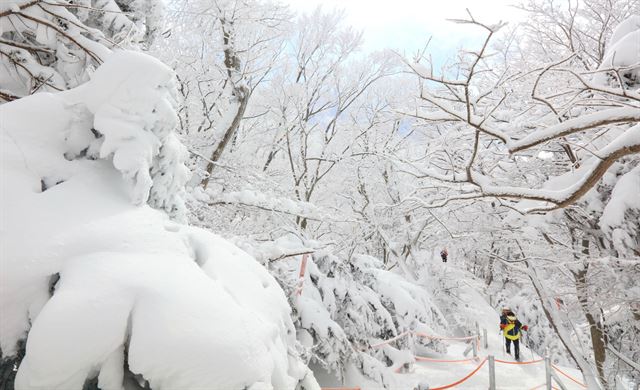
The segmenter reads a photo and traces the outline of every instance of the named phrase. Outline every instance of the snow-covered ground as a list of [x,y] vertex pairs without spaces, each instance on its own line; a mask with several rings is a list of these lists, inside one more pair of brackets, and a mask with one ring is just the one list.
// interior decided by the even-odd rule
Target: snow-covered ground
[[[437,262],[432,265],[433,272],[442,274],[446,272],[447,278],[462,281],[468,286],[459,290],[459,299],[464,302],[465,315],[472,322],[477,321],[481,334],[483,329],[487,329],[488,348],[484,349],[482,344],[479,353],[480,360],[492,354],[496,359],[515,362],[513,355],[508,355],[504,350],[504,339],[499,331],[499,315],[478,291],[482,289],[481,283],[469,273],[459,269],[455,263],[442,264]],[[495,363],[496,377],[496,388],[506,390],[510,389],[517,390],[530,389],[545,383],[545,368],[543,361],[535,364],[522,365]],[[451,384],[464,377],[478,366],[478,362],[444,363],[421,362],[416,364],[412,372],[404,375],[413,379],[427,383],[432,387],[437,387]],[[481,369],[467,380],[456,387],[462,389],[474,389],[487,388],[489,384],[489,368],[487,362]],[[448,341],[448,354],[427,356],[434,358],[446,360],[464,359],[471,356],[471,352],[466,356],[462,354],[467,348],[467,344],[461,341]],[[526,332],[524,332],[524,339],[521,343],[520,357],[523,362],[541,359],[526,347]],[[582,382],[582,376],[578,370],[564,367],[559,368]],[[568,389],[582,389],[584,388],[565,378],[560,378]]]
[[[452,384],[465,377],[473,371],[485,357],[492,355],[498,360],[515,362],[513,355],[506,354],[504,347],[504,339],[499,331],[499,314],[486,300],[480,292],[483,288],[480,281],[464,270],[460,270],[455,263],[432,262],[428,271],[431,275],[424,275],[426,280],[434,278],[444,278],[460,281],[466,286],[458,290],[458,298],[463,302],[464,314],[474,329],[476,320],[481,333],[487,328],[488,349],[481,344],[478,361],[450,362],[415,362],[407,371],[397,374],[395,378],[398,388],[409,389],[417,388],[420,384],[425,390],[428,386],[435,388]],[[545,383],[545,367],[544,360],[533,364],[512,364],[495,362],[496,380],[496,388],[503,390],[524,390],[542,388]],[[332,376],[316,368],[317,378],[322,386],[333,387],[339,386],[352,387],[359,387],[363,389],[379,389],[381,386],[364,378],[355,370],[348,371],[344,385],[340,383]],[[463,360],[473,357],[468,343],[462,340],[443,340],[447,347],[446,353],[438,354],[422,353],[420,356],[440,360]],[[453,388],[474,389],[489,388],[489,366],[487,362],[473,375]],[[521,345],[520,357],[522,362],[541,360],[541,357],[526,347],[526,332]],[[585,388],[558,373],[560,379],[567,389],[576,390]],[[565,367],[557,367],[582,383],[582,376],[578,370]],[[438,336],[454,338],[464,336],[451,327],[452,333]]]

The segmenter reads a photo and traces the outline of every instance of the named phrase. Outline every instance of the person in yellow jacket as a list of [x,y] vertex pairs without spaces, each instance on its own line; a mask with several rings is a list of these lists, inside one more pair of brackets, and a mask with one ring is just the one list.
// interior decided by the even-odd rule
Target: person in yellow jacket
[[503,314],[500,318],[501,321],[500,328],[503,332],[506,344],[506,352],[510,354],[510,348],[512,341],[514,346],[514,356],[517,362],[520,360],[519,351],[520,353],[519,345],[519,341],[521,337],[521,330],[528,331],[528,326],[521,323],[512,311],[503,310]]

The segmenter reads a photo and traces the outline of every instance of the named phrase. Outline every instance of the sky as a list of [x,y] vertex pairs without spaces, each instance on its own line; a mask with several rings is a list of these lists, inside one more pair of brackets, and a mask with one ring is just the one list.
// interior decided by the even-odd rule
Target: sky
[[360,0],[282,0],[296,11],[303,12],[310,12],[320,5],[327,9],[340,8],[345,10],[347,22],[356,28],[364,31],[365,43],[365,51],[390,48],[411,54],[422,48],[431,36],[432,38],[428,52],[436,51],[442,55],[455,53],[456,49],[460,47],[470,48],[484,38],[484,32],[476,27],[464,26],[445,20],[452,18],[463,18],[467,16],[465,9],[468,7],[475,19],[491,24],[500,21],[514,22],[521,18],[521,12],[509,5],[519,3],[520,0]]

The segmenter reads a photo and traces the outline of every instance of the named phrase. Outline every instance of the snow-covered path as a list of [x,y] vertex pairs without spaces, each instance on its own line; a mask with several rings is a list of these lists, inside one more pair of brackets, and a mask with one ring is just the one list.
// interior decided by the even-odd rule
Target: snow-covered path
[[[484,348],[484,341],[479,351],[477,361],[443,362],[420,361],[413,364],[407,372],[398,373],[395,378],[396,382],[394,388],[405,390],[417,389],[419,383],[424,388],[437,389],[441,388],[464,389],[487,389],[489,385],[489,365],[486,361],[477,372],[462,382],[452,387],[445,387],[457,382],[471,373],[489,354],[495,357],[496,389],[503,390],[529,390],[545,388],[545,361],[526,347],[526,339],[521,342],[521,362],[539,361],[531,364],[512,364],[504,362],[516,363],[513,356],[505,353],[503,346],[504,339],[499,331],[499,316],[495,309],[487,302],[481,293],[483,289],[482,283],[467,272],[459,269],[453,263],[433,263],[424,283],[433,283],[434,278],[458,281],[463,284],[457,291],[457,296],[463,304],[462,310],[471,323],[477,322],[481,333],[483,329],[487,329],[488,348]],[[347,373],[345,383],[341,384],[329,376],[317,375],[320,383],[325,386],[342,386],[367,390],[380,389],[382,386],[365,378],[354,369]],[[463,360],[472,357],[472,353],[467,350],[469,345],[463,340],[444,340],[448,347],[445,354],[426,354],[422,357],[440,360]],[[559,377],[568,390],[583,390],[583,387],[558,373]],[[576,369],[564,367],[557,367],[578,381],[583,382],[582,374]],[[453,325],[450,334],[440,336],[457,338],[468,335],[460,334]],[[555,383],[554,388],[561,388]]]
[[[478,322],[479,330],[487,329],[488,349],[481,347],[479,354],[480,361],[489,355],[493,355],[497,360],[515,362],[513,356],[505,353],[503,346],[503,338],[498,328],[499,316],[495,309],[489,305],[480,293],[482,286],[476,279],[465,271],[458,269],[452,262],[445,265],[437,262],[431,272],[455,280],[463,281],[469,288],[460,288],[458,292],[460,300],[464,303],[466,315]],[[463,378],[473,371],[480,362],[469,361],[456,363],[432,362],[417,362],[409,373],[401,374],[408,388],[416,383],[430,384],[431,388],[436,388],[454,383]],[[545,368],[544,361],[532,364],[512,364],[496,362],[495,366],[496,376],[496,388],[503,390],[525,390],[537,388],[543,389],[545,381]],[[489,385],[489,366],[486,362],[483,367],[468,379],[453,388],[464,389],[486,389]],[[467,348],[467,344],[462,341],[447,341],[448,345],[447,353],[443,355],[430,355],[425,357],[446,360],[455,360],[464,359],[470,355],[464,356],[464,352]],[[521,342],[520,359],[524,362],[542,359],[526,347],[526,342]],[[564,372],[582,382],[582,376],[578,370],[564,367],[558,367]],[[571,390],[584,388],[559,374],[564,385]]]

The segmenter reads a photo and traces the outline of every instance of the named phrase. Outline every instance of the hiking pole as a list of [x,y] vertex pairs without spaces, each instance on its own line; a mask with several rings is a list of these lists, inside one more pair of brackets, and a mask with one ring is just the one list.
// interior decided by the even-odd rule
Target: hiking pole
[[535,360],[533,351],[530,340],[528,333],[528,330],[527,333],[527,339],[528,347],[530,350],[532,358],[532,360]]
[[535,360],[534,357],[533,351],[531,345],[530,339],[527,331],[526,335],[525,336],[525,343],[527,347],[530,351],[532,358],[531,360]]

